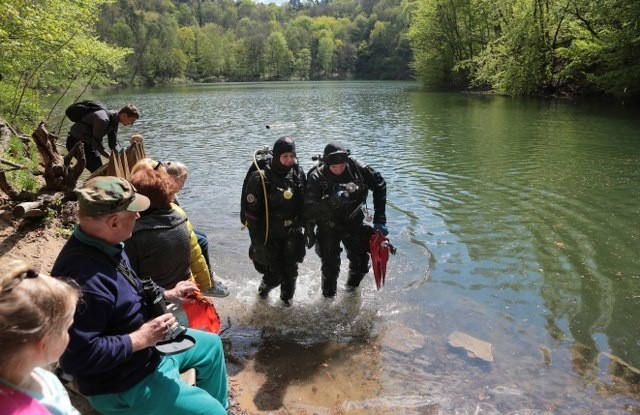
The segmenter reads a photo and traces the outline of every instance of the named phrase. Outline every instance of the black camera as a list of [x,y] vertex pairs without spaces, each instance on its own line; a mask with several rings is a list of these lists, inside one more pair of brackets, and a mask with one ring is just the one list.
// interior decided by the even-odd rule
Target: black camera
[[[194,339],[186,334],[186,328],[180,324],[167,332],[165,340],[157,343],[155,347],[160,353],[165,355],[179,353],[192,347],[195,343]],[[150,278],[142,279],[142,284],[145,304],[153,317],[157,317],[167,313],[168,311],[165,298],[163,293],[157,284]]]

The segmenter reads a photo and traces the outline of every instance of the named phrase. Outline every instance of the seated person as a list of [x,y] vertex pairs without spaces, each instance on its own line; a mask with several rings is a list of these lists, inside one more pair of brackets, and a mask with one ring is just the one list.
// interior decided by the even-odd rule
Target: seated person
[[[74,378],[79,390],[96,410],[104,414],[141,413],[152,414],[206,414],[225,415],[229,405],[227,376],[222,345],[219,336],[203,331],[186,329],[187,334],[195,340],[195,345],[185,351],[169,356],[161,355],[154,346],[165,339],[177,324],[176,319],[170,312],[156,317],[145,297],[141,281],[131,267],[122,242],[130,237],[140,211],[146,210],[150,203],[148,198],[135,192],[130,183],[123,179],[104,175],[90,180],[78,190],[79,223],[59,254],[53,267],[52,275],[70,277],[81,286],[83,296],[70,329],[70,343],[59,361],[63,370]],[[173,289],[164,291],[164,297],[176,301],[182,300],[197,288],[193,282],[179,281]],[[180,377],[180,373],[191,368],[196,370],[196,386],[187,385]]]
[[[204,295],[218,297],[225,297],[229,295],[228,288],[222,284],[217,285],[213,278],[215,275],[209,266],[208,251],[208,240],[197,235],[185,212],[176,203],[172,203],[172,208],[183,215],[187,220],[187,224],[191,233],[191,255],[190,257],[191,263],[190,267],[196,283]],[[163,163],[149,158],[145,158],[138,161],[132,168],[131,172],[132,176],[141,170],[151,170],[167,173],[167,168]],[[207,244],[203,244],[206,240]]]
[[[225,297],[229,295],[229,289],[216,275],[213,269],[210,261],[208,236],[202,231],[194,228],[193,231],[197,237],[198,245],[200,246],[202,253],[210,272],[210,276],[212,287],[206,291],[206,295],[217,297]],[[178,191],[182,190],[188,177],[189,170],[183,163],[175,161],[169,161],[165,163],[165,168],[168,174],[174,177],[178,185]],[[173,204],[179,205],[177,196],[174,196]]]
[[142,144],[144,140],[142,135],[138,134],[133,134],[130,139],[130,144],[139,143],[137,144]]
[[150,201],[149,208],[140,213],[141,217],[136,222],[131,237],[125,241],[125,249],[131,265],[138,275],[153,279],[160,286],[166,289],[171,289],[180,281],[191,280],[190,261],[190,232],[186,224],[187,218],[171,208],[171,202],[177,190],[177,184],[167,173],[151,170],[140,170],[131,176],[130,182],[136,188],[138,193],[148,197]]
[[58,360],[69,340],[68,330],[72,323],[80,292],[75,285],[40,273],[32,267],[21,261],[16,260],[9,264],[11,271],[0,275],[0,342],[2,349],[0,356],[0,398],[3,413],[28,415],[33,414],[81,415],[71,404],[67,391],[54,374],[42,368]]

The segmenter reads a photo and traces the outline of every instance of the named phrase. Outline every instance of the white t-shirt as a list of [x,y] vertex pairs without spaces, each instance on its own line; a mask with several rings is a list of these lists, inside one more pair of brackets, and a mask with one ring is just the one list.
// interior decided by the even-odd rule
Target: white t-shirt
[[33,371],[34,375],[40,378],[43,384],[47,386],[49,393],[45,396],[29,391],[24,391],[36,399],[51,412],[52,415],[81,415],[79,411],[73,407],[67,391],[55,374],[37,366]]

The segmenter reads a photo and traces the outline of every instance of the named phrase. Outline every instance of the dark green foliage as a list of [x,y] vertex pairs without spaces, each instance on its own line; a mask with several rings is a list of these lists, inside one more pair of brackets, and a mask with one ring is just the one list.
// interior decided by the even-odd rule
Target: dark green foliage
[[412,54],[406,36],[409,23],[408,2],[400,0],[381,0],[364,7],[362,2],[354,0],[326,1],[291,1],[280,6],[255,3],[250,0],[181,0],[164,0],[146,1],[120,0],[105,7],[97,27],[101,37],[111,43],[132,48],[134,52],[127,60],[126,75],[120,71],[119,82],[151,85],[184,78],[199,81],[231,80],[344,79],[361,78],[384,79],[409,79]]
[[561,2],[550,0],[508,0],[497,2],[486,0],[422,0],[411,24],[410,36],[415,56],[414,67],[419,78],[427,85],[434,88],[487,89],[511,95],[608,95],[633,98],[640,97],[640,3],[621,0],[574,0]]

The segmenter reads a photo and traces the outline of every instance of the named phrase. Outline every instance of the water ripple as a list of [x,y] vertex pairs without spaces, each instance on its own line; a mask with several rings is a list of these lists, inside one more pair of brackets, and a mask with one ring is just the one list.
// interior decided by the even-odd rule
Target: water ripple
[[[208,233],[216,271],[231,287],[234,298],[220,301],[235,325],[260,328],[258,336],[295,339],[304,345],[328,340],[342,342],[374,339],[388,319],[395,319],[428,336],[428,343],[420,352],[386,366],[390,391],[371,400],[355,398],[348,404],[355,408],[408,404],[407,413],[441,409],[449,413],[538,413],[539,402],[568,408],[564,414],[604,408],[614,414],[630,397],[623,395],[600,399],[575,379],[599,379],[601,389],[608,389],[611,374],[593,364],[593,357],[603,350],[640,368],[640,331],[637,324],[640,287],[640,144],[637,138],[640,122],[627,108],[589,108],[563,102],[420,92],[413,83],[320,83],[260,83],[189,86],[166,90],[118,92],[104,100],[115,106],[129,101],[138,103],[144,112],[139,124],[121,130],[121,136],[138,131],[147,138],[147,152],[154,158],[182,160],[192,171],[180,199],[195,226]],[[361,295],[355,300],[342,295],[329,304],[320,298],[320,259],[310,250],[301,268],[293,309],[280,308],[276,294],[266,303],[257,302],[258,276],[247,257],[248,233],[240,230],[238,215],[241,184],[255,149],[268,145],[284,134],[295,137],[300,164],[307,170],[329,141],[342,141],[357,158],[370,164],[386,178],[388,189],[387,217],[391,240],[399,253],[390,259],[387,283],[381,292],[376,291],[371,277],[364,280]],[[445,337],[455,328],[491,341],[497,350],[493,368],[488,370],[449,353]],[[444,384],[437,402],[413,389],[416,362],[429,362],[419,369],[419,380]],[[539,345],[549,345],[553,366],[538,364]],[[499,392],[501,385],[517,385],[522,397]],[[476,402],[488,392],[500,402]],[[348,271],[343,263],[341,282]],[[590,375],[579,367],[592,367]]]

